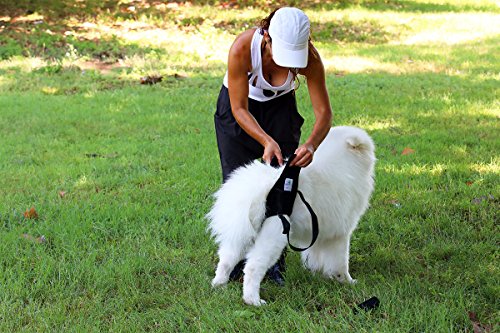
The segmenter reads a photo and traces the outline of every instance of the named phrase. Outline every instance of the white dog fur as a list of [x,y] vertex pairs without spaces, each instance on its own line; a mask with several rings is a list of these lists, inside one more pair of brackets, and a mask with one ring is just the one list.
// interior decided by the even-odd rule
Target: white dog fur
[[[341,282],[355,283],[349,273],[349,249],[351,235],[368,206],[370,197],[374,186],[374,170],[375,158],[373,141],[365,131],[359,128],[342,126],[331,128],[328,135],[315,153],[313,162],[301,171],[299,179],[299,189],[310,204],[318,217],[319,235],[315,244],[300,255],[304,266],[312,271],[320,271],[327,277],[336,279]],[[219,260],[212,286],[225,285],[228,281],[230,272],[241,259],[247,259],[244,269],[243,298],[245,303],[258,306],[266,302],[260,298],[260,284],[266,272],[278,259],[283,250],[288,245],[286,235],[282,234],[283,227],[280,219],[276,216],[265,219],[266,199],[268,193],[281,174],[282,168],[277,169],[263,163],[256,161],[248,165],[238,168],[214,195],[216,200],[207,217],[210,223],[208,228],[219,247]],[[307,247],[311,241],[312,233],[310,213],[297,195],[290,220],[291,224],[290,242],[297,247]]]

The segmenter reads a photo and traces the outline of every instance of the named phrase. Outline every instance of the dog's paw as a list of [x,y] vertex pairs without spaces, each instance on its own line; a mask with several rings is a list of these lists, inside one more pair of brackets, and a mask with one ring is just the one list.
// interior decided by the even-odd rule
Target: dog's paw
[[228,281],[228,279],[226,278],[221,278],[216,276],[212,281],[211,284],[213,288],[214,288],[226,285]]
[[332,275],[331,278],[335,278],[338,282],[345,284],[356,284],[357,282],[357,280],[353,279],[352,278],[349,273],[336,273]]
[[265,305],[266,303],[266,301],[257,296],[258,297],[246,297],[244,296],[243,298],[245,303],[248,305],[257,306]]
[[357,280],[355,279],[350,278],[352,279],[348,280],[347,280],[344,282],[352,285],[357,284]]

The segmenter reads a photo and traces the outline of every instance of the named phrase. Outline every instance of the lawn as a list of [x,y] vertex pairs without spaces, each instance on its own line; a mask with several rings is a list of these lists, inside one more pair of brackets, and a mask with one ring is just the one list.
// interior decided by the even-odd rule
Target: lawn
[[[297,253],[288,251],[286,285],[283,289],[266,280],[261,293],[269,304],[259,308],[246,306],[241,299],[241,283],[233,282],[223,289],[211,289],[210,284],[217,261],[216,246],[206,232],[207,214],[221,179],[213,122],[216,98],[224,75],[227,52],[236,34],[253,25],[268,12],[267,6],[172,4],[153,7],[126,7],[117,14],[102,13],[89,19],[71,16],[53,21],[37,13],[16,18],[0,16],[0,331],[103,331],[224,332],[493,332],[499,330],[500,314],[499,232],[500,184],[500,9],[496,1],[450,0],[326,1],[322,6],[306,0],[304,9],[312,21],[312,37],[324,60],[335,125],[353,125],[366,129],[377,144],[376,187],[370,207],[353,236],[351,247],[351,274],[359,283],[348,287],[303,270]],[[304,79],[297,93],[300,112],[306,120],[302,133],[310,133],[314,119]],[[380,298],[378,310],[353,313],[355,305],[373,296]],[[140,84],[160,77],[158,84]]]

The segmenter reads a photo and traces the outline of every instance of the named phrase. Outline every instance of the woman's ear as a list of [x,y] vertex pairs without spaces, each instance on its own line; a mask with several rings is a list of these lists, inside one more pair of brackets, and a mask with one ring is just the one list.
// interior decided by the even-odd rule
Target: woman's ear
[[269,44],[271,43],[271,38],[267,30],[265,30],[264,33],[263,37],[266,43]]

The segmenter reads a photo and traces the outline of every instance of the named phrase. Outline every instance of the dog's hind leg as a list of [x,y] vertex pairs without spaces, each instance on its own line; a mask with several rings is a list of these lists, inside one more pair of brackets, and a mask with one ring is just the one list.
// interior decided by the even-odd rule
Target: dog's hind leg
[[350,238],[350,234],[339,236],[334,238],[327,243],[326,248],[322,251],[328,251],[328,255],[324,258],[328,258],[324,264],[324,272],[328,277],[333,278],[337,280],[342,283],[346,283],[353,284],[357,282],[352,278],[349,273],[349,256]]
[[264,300],[260,299],[260,285],[268,269],[277,261],[281,254],[287,243],[287,238],[282,232],[282,223],[276,215],[265,220],[261,229],[256,239],[254,244],[247,255],[247,261],[244,270],[243,297],[246,304],[258,306],[265,304]]
[[232,244],[221,244],[218,253],[219,257],[219,261],[217,267],[215,276],[211,283],[213,287],[224,285],[228,282],[230,274],[233,269],[239,261],[243,259],[244,255],[244,249],[247,245],[243,243],[234,243]]

